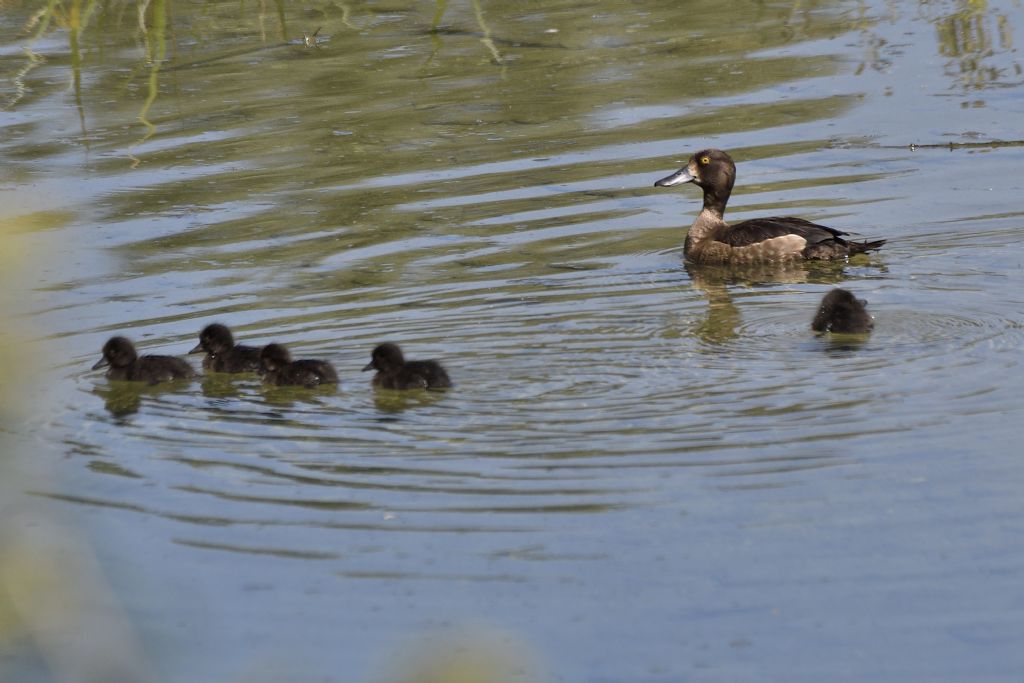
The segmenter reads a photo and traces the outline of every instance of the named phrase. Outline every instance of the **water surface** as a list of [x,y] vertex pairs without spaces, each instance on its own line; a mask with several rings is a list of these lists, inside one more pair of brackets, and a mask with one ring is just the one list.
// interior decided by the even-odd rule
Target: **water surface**
[[[38,5],[11,2],[0,22],[2,205],[10,241],[27,262],[6,300],[14,329],[38,348],[33,408],[10,428],[20,498],[41,502],[87,540],[136,644],[132,674],[170,681],[352,681],[384,676],[392,656],[432,629],[460,624],[517,642],[554,681],[1013,681],[1024,666],[1024,567],[1020,448],[1022,312],[1020,134],[1023,30],[1017,3],[661,2],[605,2],[312,5],[308,7],[152,3],[141,26],[134,3],[93,8],[76,24],[59,13],[40,36],[20,32]],[[695,187],[656,191],[651,185],[706,145],[730,150],[740,165],[731,218],[794,214],[889,243],[879,255],[833,266],[735,272],[684,265],[681,240],[700,203]],[[339,391],[265,389],[255,377],[210,377],[160,388],[117,387],[89,369],[109,335],[128,334],[145,352],[183,354],[210,321],[226,322],[245,343],[286,342],[297,356],[329,358],[343,377]],[[410,356],[442,358],[458,386],[445,394],[373,392],[361,368],[382,340],[399,341]],[[868,300],[877,327],[868,340],[815,338],[808,328],[820,296],[840,283]],[[4,655],[21,681],[57,679],[51,655]]]

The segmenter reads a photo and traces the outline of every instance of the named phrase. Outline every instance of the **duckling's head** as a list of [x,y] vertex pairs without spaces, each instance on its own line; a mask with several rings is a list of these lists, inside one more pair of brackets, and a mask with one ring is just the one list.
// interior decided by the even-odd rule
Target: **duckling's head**
[[201,332],[199,336],[199,344],[188,353],[199,353],[204,351],[210,354],[222,353],[229,350],[234,347],[234,341],[232,333],[227,326],[217,323],[213,323],[205,327]]
[[702,188],[705,195],[705,205],[711,198],[713,206],[720,203],[722,211],[735,183],[736,168],[734,162],[726,152],[709,147],[692,155],[685,166],[675,173],[653,183],[657,187],[670,187],[691,182]]
[[95,370],[105,366],[120,367],[126,367],[131,365],[137,360],[138,356],[133,344],[129,339],[121,336],[115,336],[108,340],[103,347],[102,351],[103,357],[91,368]]
[[840,288],[835,288],[824,297],[812,322],[812,329],[818,332],[826,332],[856,334],[868,333],[873,327],[873,321],[866,309],[866,301],[855,297],[850,291]]
[[272,343],[263,347],[260,354],[260,367],[263,372],[272,372],[281,368],[291,362],[291,357],[289,351],[281,344]]
[[404,357],[400,348],[397,344],[391,343],[383,343],[374,348],[372,353],[371,360],[362,370],[366,371],[374,369],[384,372],[401,367],[404,363]]

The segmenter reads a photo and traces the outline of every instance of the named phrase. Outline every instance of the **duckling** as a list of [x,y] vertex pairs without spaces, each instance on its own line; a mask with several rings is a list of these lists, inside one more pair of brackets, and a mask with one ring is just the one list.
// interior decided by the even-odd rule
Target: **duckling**
[[255,347],[235,344],[232,333],[226,325],[214,323],[206,326],[200,333],[198,345],[188,353],[193,354],[207,352],[202,364],[205,371],[210,372],[238,373],[243,372],[258,371],[260,367],[260,357],[261,347]]
[[706,149],[691,156],[686,166],[675,173],[655,182],[655,187],[667,187],[692,182],[703,189],[703,209],[688,232],[684,245],[684,256],[697,263],[748,263],[810,259],[825,260],[843,259],[851,255],[881,248],[887,240],[856,242],[844,240],[845,232],[793,217],[779,217],[757,218],[730,225],[724,221],[724,212],[734,184],[736,172],[735,164],[726,152],[716,149]]
[[434,360],[414,361],[406,361],[399,346],[393,343],[382,343],[373,350],[370,362],[364,367],[362,371],[377,370],[372,381],[373,385],[380,388],[404,390],[409,389],[434,389],[449,388],[453,385],[446,371],[441,364]]
[[113,380],[142,381],[152,384],[178,379],[195,377],[196,373],[186,361],[172,356],[154,355],[139,356],[132,342],[123,336],[115,336],[108,340],[103,347],[102,352],[103,357],[92,366],[93,370],[109,366],[105,374],[107,378]]
[[292,360],[289,351],[281,344],[272,343],[264,346],[260,354],[260,370],[264,383],[278,385],[297,385],[310,388],[328,384],[339,384],[339,379],[333,367],[327,361],[308,359]]
[[873,320],[866,310],[866,301],[855,297],[850,291],[840,288],[835,288],[825,295],[820,304],[811,325],[813,330],[820,333],[832,332],[837,333],[861,334],[870,332],[873,327]]

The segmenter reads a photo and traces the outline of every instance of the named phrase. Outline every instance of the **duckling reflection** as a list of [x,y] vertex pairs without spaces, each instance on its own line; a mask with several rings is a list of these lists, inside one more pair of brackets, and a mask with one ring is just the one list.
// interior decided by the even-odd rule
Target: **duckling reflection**
[[862,299],[857,299],[850,291],[840,288],[835,288],[825,295],[820,304],[811,325],[812,329],[820,334],[828,333],[849,334],[867,334],[873,329],[874,323],[866,308],[867,302]]
[[139,356],[132,342],[125,337],[115,336],[107,341],[102,350],[103,357],[92,366],[93,370],[108,366],[105,376],[112,380],[145,382],[152,385],[162,382],[195,377],[195,371],[186,361],[172,356],[152,355]]
[[137,381],[120,381],[103,384],[96,384],[91,393],[103,400],[105,409],[121,423],[128,423],[124,419],[140,411],[145,401],[160,401],[169,394],[189,394],[193,389],[187,384],[169,384],[165,383],[153,384]]
[[137,383],[118,383],[94,387],[92,393],[103,400],[105,409],[114,417],[123,418],[138,412],[142,403],[142,393],[141,388],[148,385],[141,385]]
[[395,421],[397,415],[407,410],[433,405],[445,399],[447,392],[439,391],[376,391],[373,396],[374,406],[379,412],[391,417],[380,417],[378,421],[385,422]]
[[[219,400],[239,397],[245,394],[246,382],[240,382],[234,377],[228,374],[214,373],[204,374],[200,382],[200,385],[203,396],[209,399]],[[255,384],[259,381],[253,377],[252,382]]]
[[260,398],[269,411],[264,416],[278,423],[299,426],[305,424],[288,411],[295,409],[304,410],[308,408],[317,412],[321,412],[326,409],[327,404],[324,400],[325,396],[331,396],[330,390],[336,387],[331,384],[318,385],[315,391],[310,391],[311,387],[293,384],[289,385],[263,384]]
[[266,345],[260,353],[261,373],[264,383],[280,386],[292,385],[310,388],[326,385],[337,385],[340,381],[333,367],[326,361],[311,359],[292,360],[289,352],[283,345],[274,343]]

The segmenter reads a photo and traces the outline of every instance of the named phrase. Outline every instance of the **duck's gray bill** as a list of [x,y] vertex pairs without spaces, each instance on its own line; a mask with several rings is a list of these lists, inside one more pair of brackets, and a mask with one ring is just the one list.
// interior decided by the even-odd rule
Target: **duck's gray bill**
[[695,177],[690,174],[687,168],[684,167],[675,173],[659,180],[653,184],[657,187],[669,187],[694,181]]
[[372,370],[374,369],[374,365],[373,361],[372,361],[362,368],[362,371],[367,371]]
[[189,355],[199,353],[204,351],[203,347],[201,342],[188,352]]
[[102,358],[96,363],[92,366],[92,371],[109,365],[109,361],[105,358]]

